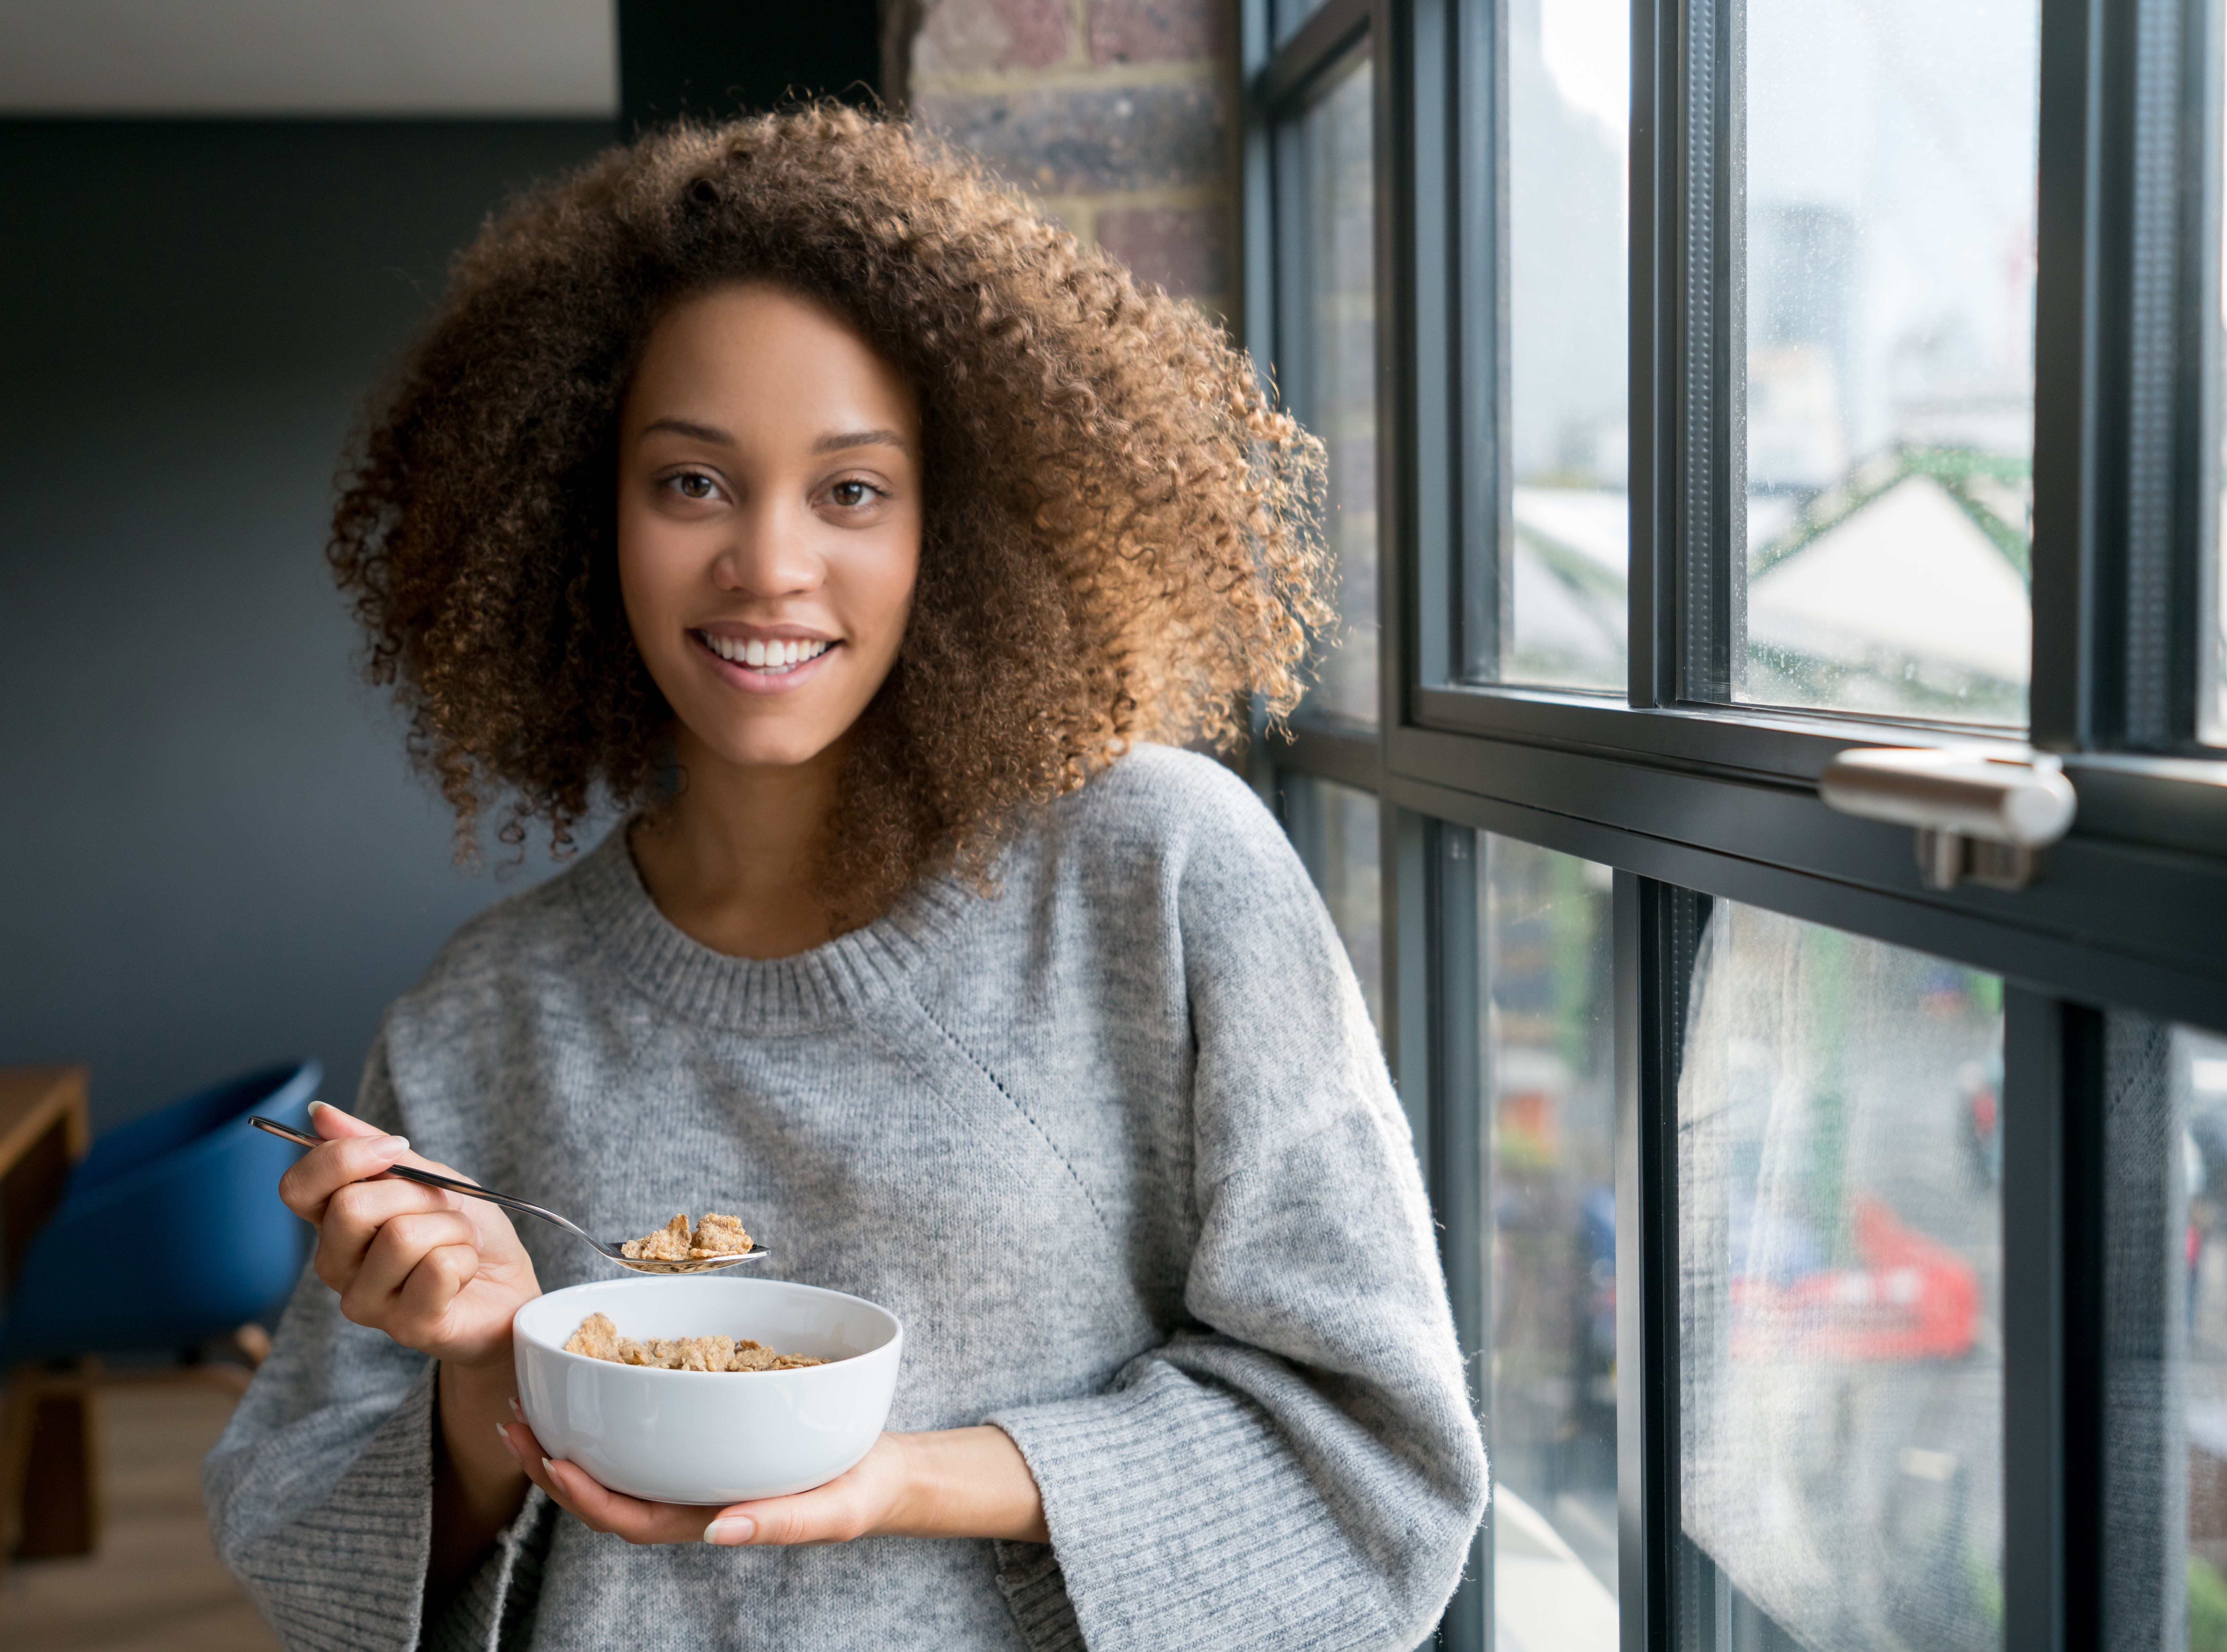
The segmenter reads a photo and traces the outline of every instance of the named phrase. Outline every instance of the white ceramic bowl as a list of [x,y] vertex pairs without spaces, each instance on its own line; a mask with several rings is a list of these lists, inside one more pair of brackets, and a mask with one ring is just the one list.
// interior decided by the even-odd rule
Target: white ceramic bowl
[[[519,1311],[513,1325],[520,1399],[527,1421],[549,1456],[574,1462],[607,1487],[637,1497],[686,1504],[716,1505],[810,1489],[839,1476],[865,1457],[888,1417],[901,1355],[903,1330],[894,1315],[858,1297],[783,1280],[684,1276],[639,1277],[582,1285],[546,1294]],[[825,1366],[753,1373],[705,1373],[634,1367],[564,1352],[563,1345],[591,1312],[611,1317],[620,1334],[642,1340],[710,1335],[752,1337],[782,1353],[818,1355],[833,1362]]]

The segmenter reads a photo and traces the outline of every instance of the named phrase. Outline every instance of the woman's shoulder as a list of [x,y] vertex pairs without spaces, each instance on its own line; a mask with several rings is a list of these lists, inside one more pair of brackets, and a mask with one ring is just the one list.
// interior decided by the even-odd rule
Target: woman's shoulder
[[1279,842],[1281,830],[1249,784],[1224,762],[1190,749],[1139,742],[1062,802],[1069,819],[1086,830],[1130,832],[1163,841],[1224,841],[1233,835]]
[[1060,804],[1056,836],[1061,846],[1134,872],[1147,864],[1192,892],[1224,883],[1251,890],[1278,889],[1305,876],[1280,825],[1248,781],[1219,760],[1190,750],[1140,743]]

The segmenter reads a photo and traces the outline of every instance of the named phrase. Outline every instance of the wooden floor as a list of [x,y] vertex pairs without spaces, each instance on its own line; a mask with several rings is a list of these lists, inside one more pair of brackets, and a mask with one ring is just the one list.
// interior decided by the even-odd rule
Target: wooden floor
[[200,1463],[225,1426],[234,1396],[214,1385],[108,1387],[100,1395],[101,1457],[105,1523],[99,1551],[90,1558],[11,1563],[0,1580],[0,1647],[10,1652],[274,1652],[278,1643],[215,1556],[206,1527],[200,1491]]

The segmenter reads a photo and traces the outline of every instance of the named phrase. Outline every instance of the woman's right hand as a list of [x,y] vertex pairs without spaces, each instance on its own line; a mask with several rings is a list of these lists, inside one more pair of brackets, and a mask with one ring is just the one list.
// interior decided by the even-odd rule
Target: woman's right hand
[[508,1369],[511,1358],[511,1324],[517,1309],[539,1294],[535,1270],[505,1212],[488,1202],[381,1175],[397,1163],[464,1180],[456,1170],[410,1153],[406,1139],[390,1135],[327,1104],[316,1103],[310,1110],[311,1127],[326,1140],[288,1169],[278,1183],[282,1201],[319,1231],[313,1266],[319,1278],[338,1294],[344,1316],[452,1367]]

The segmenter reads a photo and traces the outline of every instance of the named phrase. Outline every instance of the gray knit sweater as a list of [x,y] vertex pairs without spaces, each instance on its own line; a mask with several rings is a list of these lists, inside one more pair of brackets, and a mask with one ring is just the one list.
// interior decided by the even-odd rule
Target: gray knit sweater
[[[994,897],[930,883],[868,928],[791,960],[743,961],[699,947],[660,916],[616,832],[567,872],[467,924],[386,1018],[358,1107],[424,1152],[609,1234],[645,1232],[679,1209],[739,1211],[773,1250],[772,1273],[861,1295],[890,1307],[908,1333],[890,1428],[921,1431],[994,1421],[1018,1444],[1040,1487],[1051,1545],[884,1539],[804,1548],[633,1547],[566,1517],[537,1491],[458,1596],[423,1621],[431,1515],[431,1362],[343,1319],[329,1291],[305,1276],[265,1362],[205,1469],[216,1544],[289,1648],[863,1648],[1394,1649],[1420,1642],[1455,1585],[1485,1494],[1485,1473],[1410,1140],[1351,972],[1306,874],[1254,794],[1207,759],[1145,747],[1053,807],[1004,853]],[[603,1275],[590,1253],[552,1230],[520,1224],[546,1290]]]

